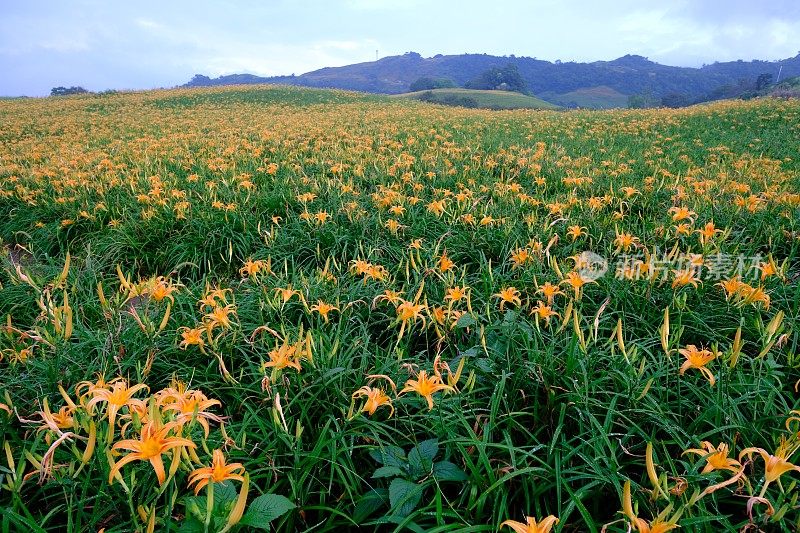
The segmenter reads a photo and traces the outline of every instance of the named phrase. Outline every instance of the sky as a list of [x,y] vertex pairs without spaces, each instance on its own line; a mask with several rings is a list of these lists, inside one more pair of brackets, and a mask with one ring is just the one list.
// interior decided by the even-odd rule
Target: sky
[[789,58],[800,53],[800,0],[493,0],[427,1],[417,0],[159,0],[0,0],[0,96],[46,96],[54,86],[82,86],[89,90],[154,88],[181,85],[198,73],[213,76],[243,72],[260,75],[300,74],[319,68],[374,60],[377,54],[381,57],[415,51],[427,57],[439,54],[481,53],[535,57],[544,60],[581,61],[611,60],[626,54],[638,54],[663,64],[695,67],[716,61]]

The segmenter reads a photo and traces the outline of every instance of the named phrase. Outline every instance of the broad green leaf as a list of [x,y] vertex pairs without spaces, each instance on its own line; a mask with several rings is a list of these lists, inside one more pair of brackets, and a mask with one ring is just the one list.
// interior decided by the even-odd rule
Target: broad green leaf
[[375,470],[372,476],[373,479],[389,477],[400,476],[404,474],[404,472],[401,468],[394,466],[382,466]]
[[438,439],[432,439],[421,442],[410,451],[408,455],[408,460],[411,478],[418,479],[430,474],[433,464],[433,458],[438,452]]
[[240,524],[262,529],[269,529],[269,523],[297,506],[284,496],[273,494],[265,494],[258,497],[251,502],[241,520]]
[[366,494],[360,498],[356,504],[352,517],[353,521],[360,524],[362,522],[381,507],[389,504],[388,490],[383,488],[371,490]]
[[176,528],[177,533],[204,533],[204,524],[200,521],[193,517],[186,517],[181,522],[177,529]]
[[458,319],[455,325],[456,328],[465,328],[473,326],[477,323],[476,319],[472,315],[468,314],[464,314]]
[[391,483],[389,489],[389,496],[390,504],[394,514],[400,516],[406,516],[414,510],[421,500],[423,491],[423,486],[400,478],[395,478]]
[[409,460],[412,453],[418,453],[421,457],[432,461],[434,459],[438,452],[439,447],[438,443],[438,439],[434,438],[432,439],[426,440],[419,443],[413,448],[409,454]]
[[238,491],[231,481],[226,481],[214,484],[214,508],[223,507],[227,504],[236,501],[238,497]]
[[438,461],[433,466],[433,476],[439,481],[466,481],[468,477],[458,466],[449,461]]
[[403,467],[405,463],[405,451],[401,448],[394,446],[387,446],[382,448],[373,450],[370,453],[371,457],[378,462],[385,466]]

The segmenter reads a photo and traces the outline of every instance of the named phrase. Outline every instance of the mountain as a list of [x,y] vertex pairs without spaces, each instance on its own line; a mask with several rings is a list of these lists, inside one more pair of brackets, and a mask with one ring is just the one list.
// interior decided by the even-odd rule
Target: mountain
[[[546,61],[528,57],[498,56],[483,54],[441,55],[425,58],[413,51],[402,55],[385,57],[378,60],[339,67],[327,67],[296,76],[261,77],[248,74],[234,74],[212,79],[198,74],[185,87],[259,83],[287,84],[314,87],[326,87],[389,94],[406,93],[413,82],[421,78],[446,78],[461,87],[493,67],[516,66],[530,92],[560,105],[585,105],[580,102],[599,102],[598,107],[613,107],[621,101],[619,96],[644,95],[657,101],[667,96],[687,103],[736,95],[755,90],[759,75],[771,75],[775,80],[781,67],[781,79],[800,75],[800,55],[779,61],[747,61],[718,62],[698,68],[661,65],[639,55],[627,55],[611,61],[597,61],[589,63]],[[607,93],[615,97],[603,100],[580,98],[587,94]]]

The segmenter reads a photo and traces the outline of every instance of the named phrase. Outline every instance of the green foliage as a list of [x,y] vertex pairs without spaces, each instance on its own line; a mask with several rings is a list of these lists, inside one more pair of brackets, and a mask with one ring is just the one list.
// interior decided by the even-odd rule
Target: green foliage
[[535,97],[507,91],[461,89],[456,87],[455,89],[438,89],[413,93],[408,93],[395,96],[394,98],[412,98],[436,104],[472,108],[479,108],[496,110],[511,109],[558,109],[555,105]]
[[425,91],[419,96],[419,100],[426,102],[442,104],[443,105],[471,108],[475,108],[479,107],[478,101],[475,98],[468,96],[453,94],[436,94],[431,91]]
[[[62,406],[59,383],[69,390],[82,380],[121,375],[157,390],[178,377],[222,402],[226,440],[215,423],[207,446],[223,448],[251,474],[250,501],[239,528],[246,531],[269,522],[275,530],[495,531],[503,520],[554,514],[562,520],[555,531],[628,531],[620,513],[622,485],[631,480],[638,515],[650,519],[666,507],[666,499],[652,500],[644,460],[648,442],[654,443],[656,477],[677,490],[683,481],[696,490],[727,479],[721,472],[703,473],[704,459],[681,453],[705,441],[730,443],[733,457],[750,445],[774,451],[790,410],[798,409],[800,290],[800,215],[789,199],[800,190],[800,110],[796,101],[769,99],[711,104],[681,110],[536,112],[454,109],[361,94],[286,87],[242,87],[0,102],[2,160],[0,178],[0,401],[12,405],[25,422],[0,410],[0,434],[16,466],[0,451],[2,529],[10,531],[129,531],[145,529],[130,498],[158,507],[156,530],[200,531],[223,528],[239,484],[215,484],[213,507],[187,489],[185,468],[159,497],[150,464],[126,465],[123,478],[144,485],[130,497],[119,483],[108,485],[108,459],[99,453],[78,472],[64,468],[86,445],[79,437],[56,450],[54,475],[40,483],[34,466],[48,449],[47,430],[37,431],[42,398]],[[771,307],[737,304],[711,279],[694,288],[620,279],[611,273],[585,286],[582,298],[568,313],[559,295],[549,326],[530,313],[543,282],[562,283],[547,256],[567,271],[584,248],[614,259],[616,230],[640,236],[642,246],[705,252],[695,232],[709,221],[730,232],[716,244],[724,253],[786,261],[786,280],[763,279]],[[777,514],[755,504],[752,521],[735,484],[708,495],[681,515],[683,531],[796,530],[797,474],[790,472],[766,492]],[[397,396],[376,377],[393,399],[394,414],[385,406],[368,416],[351,395],[376,375],[390,376],[400,389],[416,370],[431,370],[438,354],[453,369],[465,362],[457,393],[436,393],[432,410],[413,392]],[[235,383],[222,375],[217,357],[194,346],[180,349],[181,328],[203,324],[198,299],[218,284],[237,306],[233,328],[218,341],[219,353]],[[399,339],[395,307],[380,298],[390,289],[446,308],[445,291],[456,284],[470,287],[471,310],[443,328],[428,314]],[[41,342],[26,362],[11,359],[33,341],[14,332],[54,332],[37,290],[21,279],[16,268],[41,288],[59,276],[68,250],[72,259],[65,290],[48,291],[59,306],[66,293],[74,309],[74,333],[48,347]],[[166,306],[150,300],[108,309],[99,302],[98,282],[110,300],[123,294],[116,265],[134,280],[166,275],[178,288],[165,329],[140,328],[133,315],[157,325]],[[284,337],[296,341],[301,332],[313,335],[313,362],[272,375],[262,367]],[[684,358],[674,350],[692,343],[721,350],[709,366],[717,381],[713,387],[694,369],[678,374]],[[396,235],[385,228],[390,212],[375,201],[394,189],[422,200],[407,207]],[[295,296],[281,303],[274,290],[292,285],[310,306],[320,300],[339,304],[327,323]],[[696,212],[691,235],[676,235],[669,207],[684,204]],[[350,271],[357,258],[386,267],[385,280],[365,280]],[[508,257],[537,239],[548,252],[516,268]],[[510,285],[519,288],[525,305],[499,311],[497,292]],[[761,487],[764,464],[755,454],[742,489]],[[272,274],[239,274],[246,260],[270,258]],[[187,219],[176,219],[171,190],[186,193]],[[38,176],[46,195],[63,201],[27,201]],[[659,335],[666,307],[672,324],[666,354]],[[441,218],[429,212],[425,204],[441,197],[450,201]],[[458,265],[447,275],[436,268],[444,250]],[[462,214],[490,215],[497,223],[467,225]],[[332,217],[322,225],[300,218],[320,211]],[[565,229],[582,224],[588,233],[573,242]],[[731,347],[739,327],[743,346],[735,364]],[[121,180],[103,190],[106,210],[99,209],[98,183]],[[668,495],[678,507],[688,503],[692,491]],[[766,330],[780,311],[786,317],[773,336]],[[608,196],[612,203],[592,209],[587,199]],[[475,194],[461,203],[455,198],[465,187]],[[418,255],[410,255],[415,238],[423,241]],[[317,198],[304,203],[297,196],[311,191]],[[153,176],[171,185],[158,192]],[[522,192],[539,202],[522,204]]]
[[[238,497],[236,489],[230,481],[213,484],[213,505],[209,513],[208,504],[208,499],[205,495],[189,497],[185,499],[186,516],[178,528],[179,533],[203,533],[209,531],[218,531],[224,528],[233,507]],[[270,530],[270,523],[297,507],[284,496],[273,494],[264,494],[255,498],[248,503],[245,511],[238,523],[239,526],[247,526],[255,529]],[[206,528],[205,523],[210,524],[210,528]]]
[[456,86],[452,80],[448,78],[438,78],[422,77],[411,83],[409,87],[409,92],[424,91],[435,89],[448,88],[452,88]]
[[439,440],[434,438],[420,442],[407,453],[401,448],[394,446],[372,450],[369,455],[381,465],[372,475],[372,479],[391,478],[387,493],[374,491],[365,496],[357,507],[357,516],[362,520],[378,510],[386,501],[383,494],[388,494],[388,502],[392,517],[403,518],[411,514],[420,503],[426,490],[435,488],[444,482],[465,482],[469,478],[458,466],[447,460],[435,461],[439,451]]
[[482,73],[476,78],[466,83],[464,88],[483,90],[505,90],[515,92],[525,93],[527,85],[525,81],[522,77],[517,66],[510,63],[503,67],[494,67],[487,70]]
[[682,93],[670,93],[662,97],[661,101],[661,105],[664,107],[675,108],[684,107],[692,103],[687,94]]
[[50,96],[64,96],[82,94],[86,94],[89,92],[82,87],[73,86],[68,88],[60,86],[51,89]]
[[628,108],[633,109],[642,109],[656,107],[659,103],[650,90],[649,90],[641,94],[630,95],[628,98]]

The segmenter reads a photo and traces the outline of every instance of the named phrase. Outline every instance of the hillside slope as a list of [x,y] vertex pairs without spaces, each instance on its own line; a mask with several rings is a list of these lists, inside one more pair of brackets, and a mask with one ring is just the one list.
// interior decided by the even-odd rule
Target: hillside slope
[[212,79],[206,76],[195,76],[186,87],[251,83],[277,83],[316,87],[329,87],[378,93],[395,94],[408,92],[410,84],[422,77],[448,78],[461,87],[488,69],[512,64],[516,66],[532,94],[562,94],[603,86],[624,95],[648,93],[657,98],[673,93],[684,95],[691,100],[707,97],[720,89],[753,82],[761,74],[777,75],[782,66],[782,78],[800,75],[800,56],[779,61],[738,61],[706,65],[700,68],[677,67],[658,64],[640,56],[629,55],[610,61],[600,61],[589,63],[563,62],[550,62],[528,57],[502,57],[483,54],[441,55],[425,58],[413,51],[402,55],[385,57],[378,60],[339,67],[328,67],[296,76],[281,76],[266,78],[245,74],[238,74]]
[[426,91],[421,91],[392,95],[393,98],[405,98],[421,100],[440,104],[491,109],[557,109],[558,106],[539,98],[514,92],[491,90],[479,90],[455,88],[443,88]]

